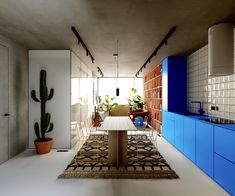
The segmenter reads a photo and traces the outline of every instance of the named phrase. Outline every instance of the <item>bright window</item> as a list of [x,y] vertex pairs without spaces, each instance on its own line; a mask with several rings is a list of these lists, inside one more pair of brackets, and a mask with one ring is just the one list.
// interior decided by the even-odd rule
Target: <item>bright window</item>
[[[98,80],[98,92],[99,96],[101,96],[103,101],[105,95],[108,95],[112,97],[116,97],[116,102],[119,104],[128,104],[127,99],[129,95],[129,89],[133,87],[136,89],[138,94],[142,96],[143,94],[143,78],[100,78]],[[117,86],[120,90],[120,94],[117,98],[116,95],[116,90]]]

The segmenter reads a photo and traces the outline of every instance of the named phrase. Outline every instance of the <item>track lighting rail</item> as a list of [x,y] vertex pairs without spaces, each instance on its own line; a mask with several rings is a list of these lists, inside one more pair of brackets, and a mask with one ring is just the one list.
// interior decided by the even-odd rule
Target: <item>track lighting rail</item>
[[156,55],[158,51],[162,46],[163,44],[167,45],[167,42],[170,37],[174,32],[176,30],[176,26],[174,26],[174,28],[173,26],[165,36],[163,39],[153,52],[150,56],[141,67],[137,72],[135,75],[137,77],[144,67],[145,69],[148,62],[149,63],[150,63],[152,58],[155,56],[156,56]]

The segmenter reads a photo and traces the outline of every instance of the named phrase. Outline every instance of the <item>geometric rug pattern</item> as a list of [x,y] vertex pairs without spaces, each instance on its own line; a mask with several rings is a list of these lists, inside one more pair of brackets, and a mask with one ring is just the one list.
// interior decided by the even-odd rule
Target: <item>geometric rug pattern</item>
[[146,135],[128,135],[128,163],[124,165],[120,165],[118,168],[115,166],[109,165],[108,160],[108,135],[90,135],[86,141],[62,174],[57,178],[122,178],[137,179],[142,178],[142,179],[165,178],[179,178],[178,176],[159,152],[148,138]]

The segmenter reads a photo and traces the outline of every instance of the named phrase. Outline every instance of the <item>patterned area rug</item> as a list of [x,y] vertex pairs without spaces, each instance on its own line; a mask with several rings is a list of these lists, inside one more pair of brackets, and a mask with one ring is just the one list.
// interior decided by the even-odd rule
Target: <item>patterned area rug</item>
[[117,178],[140,179],[168,178],[179,178],[175,171],[171,169],[170,165],[166,161],[163,157],[157,150],[153,144],[146,135],[128,135],[128,163],[125,165],[120,165],[119,167],[113,166],[108,164],[108,135],[91,135],[68,166],[62,174],[57,178]]

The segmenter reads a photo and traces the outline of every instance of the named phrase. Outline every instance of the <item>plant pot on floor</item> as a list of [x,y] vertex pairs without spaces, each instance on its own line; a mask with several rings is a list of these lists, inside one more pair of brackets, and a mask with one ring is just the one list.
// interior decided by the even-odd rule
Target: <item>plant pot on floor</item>
[[53,139],[51,138],[47,138],[46,141],[41,141],[35,140],[34,142],[36,149],[37,153],[40,154],[45,154],[50,152],[53,142]]
[[39,102],[41,106],[41,111],[40,124],[39,122],[35,122],[34,126],[34,130],[37,138],[34,143],[38,154],[44,154],[49,153],[52,146],[52,142],[53,142],[52,138],[48,138],[47,139],[46,134],[52,131],[54,126],[53,123],[50,123],[51,118],[51,114],[47,112],[46,111],[46,102],[52,99],[52,98],[54,94],[54,90],[53,88],[49,90],[48,89],[46,82],[46,71],[41,69],[40,74],[40,94],[37,98],[36,94],[36,90],[32,90],[31,92],[31,96],[32,98],[35,102]]

